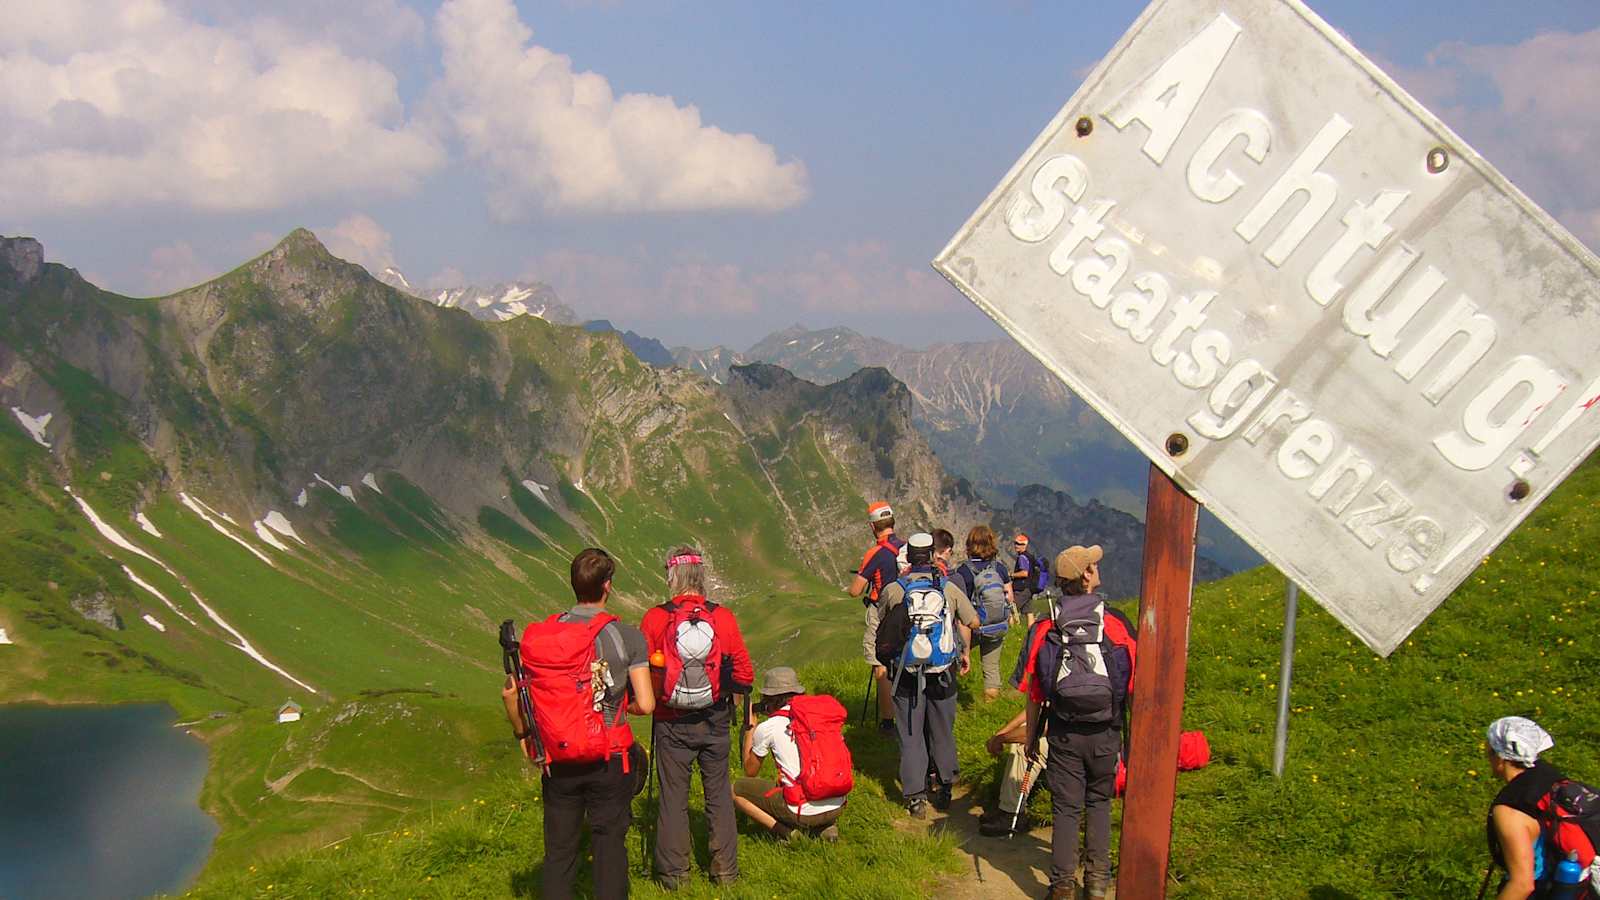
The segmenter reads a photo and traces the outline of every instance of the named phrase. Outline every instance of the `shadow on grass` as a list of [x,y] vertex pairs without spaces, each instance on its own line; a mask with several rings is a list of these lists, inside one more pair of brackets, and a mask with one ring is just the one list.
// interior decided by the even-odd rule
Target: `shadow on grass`
[[1344,891],[1327,885],[1319,885],[1310,889],[1308,896],[1311,900],[1355,900],[1355,896]]

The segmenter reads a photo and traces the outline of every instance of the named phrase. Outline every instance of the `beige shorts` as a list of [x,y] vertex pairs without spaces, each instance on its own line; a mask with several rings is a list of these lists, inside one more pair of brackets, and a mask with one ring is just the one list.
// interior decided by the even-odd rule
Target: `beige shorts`
[[863,645],[864,657],[868,665],[876,667],[881,665],[876,656],[876,636],[881,616],[879,603],[868,603],[865,607],[865,629],[863,637]]

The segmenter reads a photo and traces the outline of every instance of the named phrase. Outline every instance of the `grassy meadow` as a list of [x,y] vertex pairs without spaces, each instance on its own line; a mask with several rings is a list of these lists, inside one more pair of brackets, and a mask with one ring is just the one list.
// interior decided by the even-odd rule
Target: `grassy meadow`
[[[1600,736],[1584,712],[1584,685],[1594,681],[1587,626],[1600,608],[1600,581],[1590,569],[1589,552],[1600,543],[1600,464],[1587,463],[1389,659],[1378,658],[1311,602],[1301,605],[1288,765],[1281,782],[1270,775],[1284,584],[1280,575],[1261,569],[1198,588],[1195,599],[1184,728],[1205,730],[1213,752],[1209,768],[1179,775],[1171,863],[1172,897],[1455,898],[1474,895],[1486,862],[1482,817],[1497,787],[1484,764],[1482,731],[1493,718],[1514,713],[1534,717],[1554,735],[1557,745],[1545,757],[1579,778],[1600,780]],[[541,854],[537,781],[523,768],[482,783],[471,800],[426,812],[416,809],[389,829],[312,852],[264,857],[245,867],[212,865],[195,896],[535,896]],[[948,837],[926,837],[902,826],[892,742],[853,724],[847,732],[861,774],[836,847],[807,842],[781,846],[747,829],[740,847],[745,879],[735,888],[716,891],[701,876],[681,894],[687,897],[895,897],[927,895],[973,868],[968,854],[983,855],[982,840],[960,848]],[[997,774],[982,745],[986,736],[1021,707],[1015,694],[984,704],[977,668],[966,679],[958,730],[964,780],[987,803]],[[815,663],[815,643],[773,658],[797,666],[810,688],[836,694],[855,715],[864,699],[865,672],[854,662]],[[511,744],[490,727],[484,755],[510,758]],[[658,896],[637,858],[632,868],[639,897]],[[1048,819],[1048,794],[1033,797],[1035,815]],[[636,821],[654,819],[642,796],[635,804]],[[1008,668],[1021,641],[1015,635],[1006,643]],[[704,823],[694,820],[704,864]],[[1039,865],[1047,866],[1047,844],[1039,843]],[[848,620],[855,610],[841,603],[837,615]]]

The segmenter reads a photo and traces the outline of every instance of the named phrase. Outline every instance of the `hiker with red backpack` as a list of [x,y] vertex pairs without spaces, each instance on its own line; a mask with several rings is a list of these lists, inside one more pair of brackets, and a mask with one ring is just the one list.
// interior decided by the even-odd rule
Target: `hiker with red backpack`
[[1100,582],[1098,565],[1104,555],[1100,546],[1073,546],[1057,555],[1054,567],[1055,587],[1060,593],[1052,619],[1038,623],[1029,634],[1013,680],[1028,696],[1024,747],[1031,768],[1040,764],[1037,735],[1045,735],[1044,773],[1053,798],[1051,900],[1076,900],[1080,823],[1086,826],[1085,885],[1087,898],[1105,898],[1110,880],[1111,801],[1114,794],[1124,714],[1132,687],[1136,650],[1125,620],[1094,592]]
[[[930,802],[937,809],[947,809],[959,770],[954,734],[957,699],[957,676],[970,670],[969,646],[979,617],[955,580],[941,577],[933,565],[933,536],[918,532],[907,541],[908,573],[885,586],[879,598],[883,611],[874,647],[878,660],[892,672],[891,690],[895,730],[900,752],[899,777],[908,812],[913,818],[926,819]],[[930,784],[930,767],[936,775],[936,783]]]
[[1016,614],[1009,573],[998,558],[998,537],[989,525],[978,525],[971,529],[966,541],[967,558],[952,574],[979,615],[980,623],[974,630],[984,681],[984,697],[987,702],[998,698],[1002,684],[1000,658],[1005,636]]
[[[629,896],[626,835],[632,820],[632,800],[642,783],[648,764],[628,725],[627,714],[650,715],[655,708],[646,643],[640,630],[625,624],[605,610],[615,566],[606,551],[590,547],[573,558],[569,576],[577,603],[571,610],[528,625],[516,647],[523,682],[509,676],[502,694],[514,734],[537,765],[541,765],[545,847],[540,896],[551,898],[573,897],[582,827],[588,823],[594,859],[593,876],[596,897],[610,900]],[[532,722],[522,712],[531,708]]]
[[[735,802],[739,810],[783,841],[805,832],[831,843],[839,838],[836,824],[854,784],[852,758],[841,731],[848,714],[838,700],[828,695],[809,695],[792,668],[776,667],[765,672],[758,711],[766,718],[758,724],[747,723],[742,734],[742,760],[745,776],[734,783]],[[772,756],[777,770],[777,784],[759,777],[765,757]]]
[[1509,716],[1493,722],[1487,732],[1487,757],[1492,773],[1505,784],[1493,800],[1486,825],[1492,861],[1478,895],[1482,899],[1496,866],[1506,871],[1496,896],[1499,900],[1525,900],[1529,898],[1589,898],[1600,894],[1600,867],[1596,866],[1596,840],[1600,838],[1600,794],[1585,784],[1567,779],[1561,771],[1538,756],[1555,745],[1551,736],[1530,719]]
[[864,621],[863,648],[866,661],[873,671],[873,678],[868,687],[876,689],[880,732],[887,734],[894,730],[893,709],[887,668],[877,661],[875,643],[881,615],[879,601],[882,589],[900,577],[899,557],[905,543],[894,534],[895,521],[893,510],[887,502],[879,501],[869,505],[867,512],[868,523],[873,532],[874,546],[868,550],[848,590],[850,596],[860,598],[865,608]]
[[728,885],[738,880],[737,827],[729,770],[733,694],[749,695],[754,679],[753,664],[732,611],[707,599],[705,559],[697,549],[685,546],[673,550],[666,559],[667,585],[672,599],[645,612],[641,626],[660,685],[652,736],[660,798],[655,835],[654,867],[658,881],[669,890],[679,887],[688,876],[692,842],[689,828],[688,796],[692,770],[698,764],[705,796],[705,811],[709,826],[710,878],[714,885]]

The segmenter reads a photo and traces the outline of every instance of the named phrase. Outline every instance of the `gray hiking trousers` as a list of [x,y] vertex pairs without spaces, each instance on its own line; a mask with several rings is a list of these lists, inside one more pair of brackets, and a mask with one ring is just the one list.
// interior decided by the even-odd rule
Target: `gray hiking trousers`
[[957,708],[957,692],[953,671],[926,676],[924,688],[918,692],[916,675],[902,674],[893,698],[897,739],[900,747],[899,775],[904,797],[909,800],[926,798],[927,793],[930,756],[939,778],[946,784],[953,784],[959,771],[954,733],[954,725]]
[[1111,804],[1114,793],[1116,767],[1121,741],[1120,729],[1112,727],[1089,733],[1068,732],[1062,727],[1052,727],[1048,736],[1047,781],[1052,794],[1053,829],[1051,882],[1053,886],[1073,885],[1079,860],[1079,822],[1085,819],[1086,851],[1084,861],[1085,883],[1106,885],[1110,874]]
[[739,870],[737,851],[737,824],[729,769],[731,709],[724,700],[712,712],[690,721],[655,721],[656,772],[661,791],[656,825],[654,863],[656,873],[678,878],[689,872],[692,843],[688,811],[689,790],[693,766],[698,765],[704,790],[705,810],[709,833],[710,865],[709,876],[738,876]]

